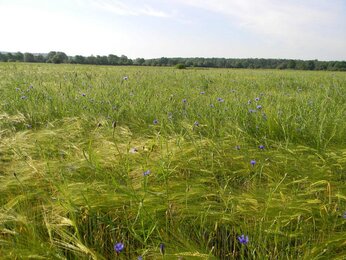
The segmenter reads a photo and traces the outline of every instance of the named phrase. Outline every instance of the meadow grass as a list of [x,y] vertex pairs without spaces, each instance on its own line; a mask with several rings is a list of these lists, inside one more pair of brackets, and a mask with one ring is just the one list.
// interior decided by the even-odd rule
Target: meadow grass
[[[173,68],[149,67],[115,67],[68,65],[2,63],[0,67],[0,259],[136,259],[139,255],[146,259],[346,259],[346,73],[339,72],[209,69],[178,70]],[[113,246],[119,242],[124,243],[124,250],[117,255]],[[248,243],[240,243],[238,236],[248,236]],[[165,244],[165,255],[160,254],[160,243]]]

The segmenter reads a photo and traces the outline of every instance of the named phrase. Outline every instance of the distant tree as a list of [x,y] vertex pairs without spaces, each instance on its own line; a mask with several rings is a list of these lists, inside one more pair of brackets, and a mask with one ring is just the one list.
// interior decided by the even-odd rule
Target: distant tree
[[24,61],[24,57],[23,53],[19,52],[15,52],[17,53],[13,54],[13,58],[17,61]]
[[174,66],[176,67],[174,68],[181,69],[186,69],[186,66],[183,64],[178,64]]
[[24,62],[35,62],[35,58],[33,54],[31,53],[26,53],[28,52],[24,53]]

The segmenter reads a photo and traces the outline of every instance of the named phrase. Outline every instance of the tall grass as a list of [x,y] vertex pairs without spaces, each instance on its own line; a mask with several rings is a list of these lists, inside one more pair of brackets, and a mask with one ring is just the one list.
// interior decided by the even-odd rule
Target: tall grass
[[[346,73],[256,70],[193,69],[114,67],[38,64],[12,64],[0,64],[0,255],[2,259],[134,259],[141,255],[146,259],[272,259],[345,259],[346,223],[346,80]],[[113,248],[116,242],[124,243],[125,249],[118,255]],[[237,238],[243,234],[249,238],[248,244],[241,244]],[[165,246],[165,255],[161,254],[159,248],[162,242]]]

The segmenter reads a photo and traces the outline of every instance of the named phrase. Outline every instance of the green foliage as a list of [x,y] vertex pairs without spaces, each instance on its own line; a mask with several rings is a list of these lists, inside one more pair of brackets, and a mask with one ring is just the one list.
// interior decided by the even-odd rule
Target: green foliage
[[186,69],[186,66],[183,64],[178,64],[174,66],[176,67],[174,68],[181,69]]
[[[346,88],[346,74],[339,72],[209,69],[174,70],[163,67],[118,67],[41,64],[1,63],[0,68],[0,192],[0,254],[2,259],[134,259],[141,255],[146,259],[308,259],[345,259],[346,219],[342,216],[346,210],[346,139]],[[118,256],[113,250],[115,242],[123,242],[126,248]],[[243,234],[249,236],[249,243],[243,246],[236,238]],[[159,250],[160,243],[166,244],[166,255],[162,257]],[[150,175],[142,175],[149,169]],[[257,161],[252,167],[250,160]]]

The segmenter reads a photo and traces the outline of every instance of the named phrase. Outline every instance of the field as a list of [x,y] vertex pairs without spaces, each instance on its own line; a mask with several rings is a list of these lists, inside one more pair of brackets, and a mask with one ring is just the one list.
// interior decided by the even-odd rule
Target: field
[[[1,63],[0,71],[0,259],[136,259],[140,256],[149,259],[346,259],[346,73],[266,70],[194,69],[181,70],[161,67],[127,67]],[[115,243],[124,243],[124,249],[118,253],[114,249]]]

